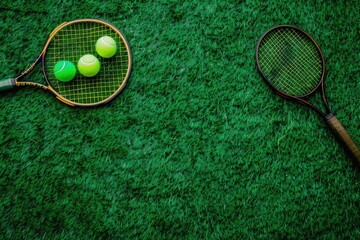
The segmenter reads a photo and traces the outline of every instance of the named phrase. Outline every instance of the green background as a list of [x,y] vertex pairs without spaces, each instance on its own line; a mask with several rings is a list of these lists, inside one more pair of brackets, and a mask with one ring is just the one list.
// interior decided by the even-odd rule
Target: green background
[[[58,101],[49,93],[29,87],[1,93],[0,106],[0,189],[1,193],[0,214],[0,235],[6,239],[271,239],[360,239],[360,173],[352,166],[351,161],[323,121],[314,111],[276,96],[264,83],[256,70],[254,58],[256,41],[267,29],[280,24],[291,24],[303,29],[313,36],[323,50],[327,65],[326,86],[330,105],[356,142],[360,143],[360,69],[359,20],[360,4],[356,1],[237,1],[227,0],[199,1],[184,0],[61,1],[0,1],[0,60],[2,68],[0,78],[15,77],[29,66],[40,52],[50,31],[62,22],[82,18],[101,18],[118,26],[129,40],[133,54],[133,72],[128,85],[121,95],[103,107],[91,109],[71,108]],[[28,79],[42,82],[39,68]]]

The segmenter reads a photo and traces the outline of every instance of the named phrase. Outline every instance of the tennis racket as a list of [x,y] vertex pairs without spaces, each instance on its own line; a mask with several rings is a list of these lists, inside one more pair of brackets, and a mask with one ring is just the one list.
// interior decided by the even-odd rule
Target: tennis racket
[[[259,40],[256,47],[256,62],[258,70],[265,81],[277,94],[288,99],[294,100],[313,109],[326,119],[327,123],[338,137],[344,142],[346,147],[353,156],[357,164],[360,164],[360,151],[345,129],[330,109],[326,98],[324,85],[325,65],[323,54],[318,45],[307,33],[293,26],[286,25],[282,25],[269,29]],[[320,91],[322,97],[322,101],[324,106],[322,110],[310,103],[309,98]]]
[[[0,90],[10,89],[15,87],[30,86],[37,87],[48,91],[52,93],[62,102],[71,106],[87,107],[100,105],[108,102],[121,92],[126,84],[131,72],[132,60],[129,44],[118,28],[108,22],[96,19],[81,19],[63,23],[53,30],[50,34],[41,53],[32,65],[22,73],[16,77],[0,81]],[[59,81],[55,78],[54,69],[55,64],[59,61],[66,60],[70,61],[76,65],[80,58],[86,54],[91,54],[97,56],[101,64],[100,72],[95,76],[90,78],[83,76],[77,72],[74,79],[69,82],[63,82]],[[117,52],[112,58],[104,59],[98,56],[95,47],[97,40],[104,36],[110,36],[115,40],[117,47]],[[40,63],[44,77],[44,82],[37,82],[24,80],[27,75]]]

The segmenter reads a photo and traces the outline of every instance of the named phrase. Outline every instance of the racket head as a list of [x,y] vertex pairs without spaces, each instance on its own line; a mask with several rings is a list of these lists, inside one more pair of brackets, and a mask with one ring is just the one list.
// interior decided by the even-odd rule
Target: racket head
[[[96,19],[79,19],[63,23],[53,30],[46,43],[42,53],[42,70],[49,88],[57,97],[60,100],[68,105],[85,107],[101,105],[110,101],[122,91],[130,77],[132,65],[132,57],[129,44],[125,37],[119,29],[113,25],[105,21]],[[101,64],[100,72],[93,77],[86,77],[82,75],[77,71],[75,78],[69,82],[61,82],[56,79],[54,73],[54,67],[57,62],[63,60],[67,60],[72,62],[76,66],[80,58],[87,54],[91,54],[97,57]],[[117,52],[112,58],[101,58],[97,53],[95,47],[97,40],[104,36],[109,36],[113,38],[117,45]]]
[[289,25],[280,25],[270,29],[261,36],[256,46],[256,56],[255,54],[257,68],[265,81],[276,93],[284,97],[297,99],[306,98],[314,93],[323,84],[325,72],[325,63],[322,51],[313,38],[308,34],[299,28]]

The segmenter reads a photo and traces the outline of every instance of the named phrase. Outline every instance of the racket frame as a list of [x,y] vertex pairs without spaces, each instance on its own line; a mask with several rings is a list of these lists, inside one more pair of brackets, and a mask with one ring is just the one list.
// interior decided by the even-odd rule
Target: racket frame
[[[256,50],[255,57],[257,69],[259,73],[265,81],[268,86],[277,94],[287,99],[296,101],[303,105],[304,105],[313,109],[322,116],[327,119],[333,115],[329,107],[327,99],[326,99],[324,82],[326,69],[324,57],[322,51],[317,43],[309,34],[302,30],[294,26],[290,25],[281,25],[268,29],[260,38],[256,46]],[[259,51],[262,42],[265,37],[272,32],[282,28],[290,28],[296,31],[300,32],[308,37],[316,47],[317,50],[321,59],[322,65],[322,72],[321,77],[318,84],[312,91],[307,94],[300,96],[295,96],[284,93],[277,89],[268,79],[262,71],[259,62]],[[319,92],[319,88],[323,102],[326,112],[321,111],[321,110],[309,102],[307,99]]]
[[[267,84],[274,92],[280,96],[284,97],[286,99],[293,100],[301,104],[311,108],[315,110],[319,114],[324,117],[327,123],[338,138],[344,145],[344,146],[353,157],[354,163],[356,166],[360,167],[360,152],[359,148],[356,144],[352,139],[343,126],[332,112],[329,107],[327,99],[326,99],[324,82],[325,76],[325,62],[322,51],[319,46],[313,38],[308,34],[302,30],[296,27],[289,25],[280,25],[270,29],[263,34],[260,38],[256,46],[256,51],[255,58],[258,71]],[[320,80],[318,84],[312,91],[305,95],[301,96],[293,96],[280,91],[270,82],[262,71],[259,62],[259,53],[260,45],[263,39],[271,32],[281,28],[291,28],[295,30],[300,32],[308,37],[313,43],[316,47],[319,54],[321,58],[322,64],[322,72]],[[318,92],[321,87],[320,92],[324,106],[326,111],[324,112],[310,103],[307,99],[312,96]]]
[[[122,91],[126,85],[127,81],[131,74],[132,68],[132,56],[128,41],[126,39],[121,31],[117,27],[106,21],[98,19],[84,18],[86,19],[81,19],[73,20],[68,22],[64,22],[58,26],[50,33],[46,42],[41,52],[34,62],[33,62],[29,68],[24,71],[19,75],[13,78],[7,80],[9,84],[2,89],[8,89],[14,87],[19,87],[30,86],[40,88],[50,92],[55,95],[57,99],[66,104],[70,106],[91,107],[101,105],[106,103],[110,101]],[[106,25],[112,29],[120,36],[124,43],[128,54],[129,59],[127,73],[122,83],[116,91],[111,95],[107,98],[101,101],[93,103],[78,103],[67,99],[60,94],[55,90],[54,90],[49,81],[45,69],[46,51],[53,38],[56,34],[58,32],[65,27],[77,23],[81,23],[84,22],[93,22]],[[32,71],[41,61],[41,68],[46,85],[40,83],[28,81],[19,81],[22,79]]]

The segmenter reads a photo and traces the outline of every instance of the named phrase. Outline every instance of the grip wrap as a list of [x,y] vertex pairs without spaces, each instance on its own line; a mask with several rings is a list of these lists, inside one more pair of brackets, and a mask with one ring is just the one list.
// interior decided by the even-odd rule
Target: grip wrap
[[0,81],[0,91],[3,90],[11,89],[13,88],[15,84],[15,80],[13,78],[9,78],[11,79],[8,79]]
[[342,140],[349,151],[353,155],[355,159],[357,164],[360,166],[360,151],[358,147],[347,132],[343,126],[336,117],[332,115],[327,120],[328,125],[329,125],[337,136]]

